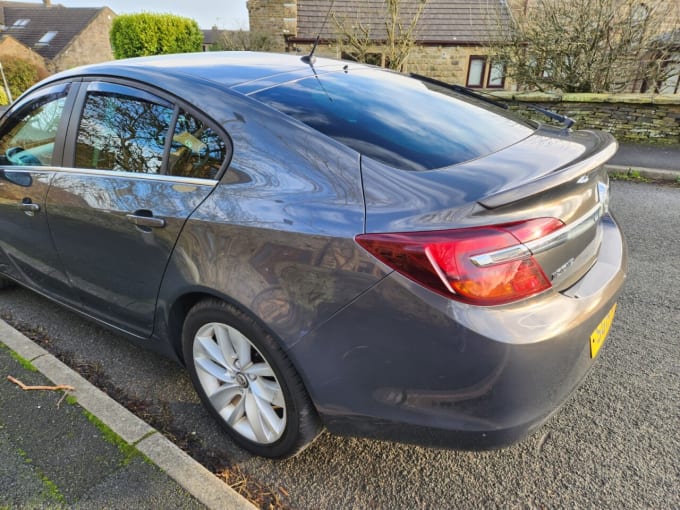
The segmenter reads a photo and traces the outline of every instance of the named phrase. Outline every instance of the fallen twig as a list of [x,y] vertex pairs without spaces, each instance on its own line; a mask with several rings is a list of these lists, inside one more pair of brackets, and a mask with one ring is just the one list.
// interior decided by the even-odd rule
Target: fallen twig
[[64,391],[66,392],[71,391],[75,391],[75,388],[69,385],[43,386],[40,385],[36,386],[30,386],[25,384],[19,380],[13,377],[8,375],[6,379],[15,384],[25,391],[37,390],[52,391]]
[[546,441],[550,435],[550,431],[546,431],[541,437],[535,447],[536,454],[540,454]]

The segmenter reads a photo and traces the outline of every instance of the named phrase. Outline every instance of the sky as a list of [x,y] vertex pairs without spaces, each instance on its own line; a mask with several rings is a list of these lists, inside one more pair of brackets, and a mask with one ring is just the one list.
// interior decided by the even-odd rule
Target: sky
[[52,0],[53,5],[60,4],[66,7],[108,7],[118,14],[143,12],[170,13],[194,19],[198,22],[200,28],[208,29],[215,25],[221,29],[248,29],[248,15],[246,7],[246,0],[146,0],[142,1],[138,0]]

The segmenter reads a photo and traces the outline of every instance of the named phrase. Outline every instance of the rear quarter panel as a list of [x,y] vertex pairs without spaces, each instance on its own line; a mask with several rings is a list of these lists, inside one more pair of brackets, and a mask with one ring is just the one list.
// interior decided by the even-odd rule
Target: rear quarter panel
[[190,294],[208,294],[230,301],[255,316],[282,340],[285,348],[292,346],[308,331],[327,319],[382,277],[385,273],[354,243],[354,236],[364,231],[364,207],[358,156],[355,152],[276,112],[244,98],[224,125],[233,142],[234,154],[230,165],[217,188],[190,218],[178,241],[161,288],[156,334],[178,338],[175,302]]

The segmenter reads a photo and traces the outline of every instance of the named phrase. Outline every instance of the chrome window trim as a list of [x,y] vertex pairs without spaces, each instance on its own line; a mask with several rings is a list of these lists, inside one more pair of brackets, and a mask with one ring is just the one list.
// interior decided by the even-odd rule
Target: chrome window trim
[[216,179],[203,179],[192,177],[175,176],[162,174],[154,174],[98,169],[70,168],[59,167],[52,170],[56,173],[67,174],[82,174],[92,176],[113,177],[130,179],[131,178],[153,181],[169,182],[181,184],[189,184],[215,187],[220,181]]
[[[87,94],[96,90],[88,90],[91,84],[98,84],[119,85],[135,91],[154,96],[173,105],[177,115],[177,110],[186,112],[198,119],[216,132],[224,142],[227,149],[226,156],[215,179],[203,179],[177,176],[173,176],[185,183],[208,185],[212,182],[218,183],[227,172],[234,157],[234,141],[225,127],[204,111],[196,107],[182,98],[166,91],[151,83],[137,81],[121,76],[114,76],[103,74],[92,74],[92,75],[69,78],[69,82],[82,82],[84,85],[73,109],[71,123],[67,137],[65,148],[69,148],[69,132],[71,137],[70,143],[75,143],[82,118],[82,111],[85,105]],[[64,158],[63,163],[76,164]],[[167,160],[165,154],[163,166],[167,166]],[[75,147],[73,147],[71,156],[75,157]],[[168,135],[168,146],[172,137]],[[109,169],[100,169],[106,171],[113,171]],[[134,172],[123,172],[134,174]],[[174,122],[170,127],[174,127]]]

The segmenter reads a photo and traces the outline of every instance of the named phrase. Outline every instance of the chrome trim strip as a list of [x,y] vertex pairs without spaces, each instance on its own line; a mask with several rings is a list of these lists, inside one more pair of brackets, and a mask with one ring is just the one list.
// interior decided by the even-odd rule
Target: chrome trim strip
[[520,244],[511,247],[495,251],[474,256],[470,259],[473,264],[479,267],[484,267],[504,262],[529,256],[531,253],[525,245]]
[[534,254],[542,253],[565,243],[569,240],[579,236],[589,228],[598,222],[602,215],[603,211],[602,204],[599,203],[578,220],[565,227],[546,236],[524,244]]
[[218,184],[219,180],[203,179],[188,177],[157,174],[150,174],[131,172],[108,170],[69,168],[59,167],[50,169],[56,173],[73,174],[82,174],[92,176],[113,177],[130,179],[131,178],[143,180],[167,182],[182,184],[189,184],[214,187]]
[[485,267],[504,262],[520,259],[530,255],[538,254],[549,250],[555,248],[580,235],[599,221],[605,211],[602,203],[599,203],[576,221],[546,236],[526,243],[495,251],[474,256],[470,258],[471,262],[479,267]]

